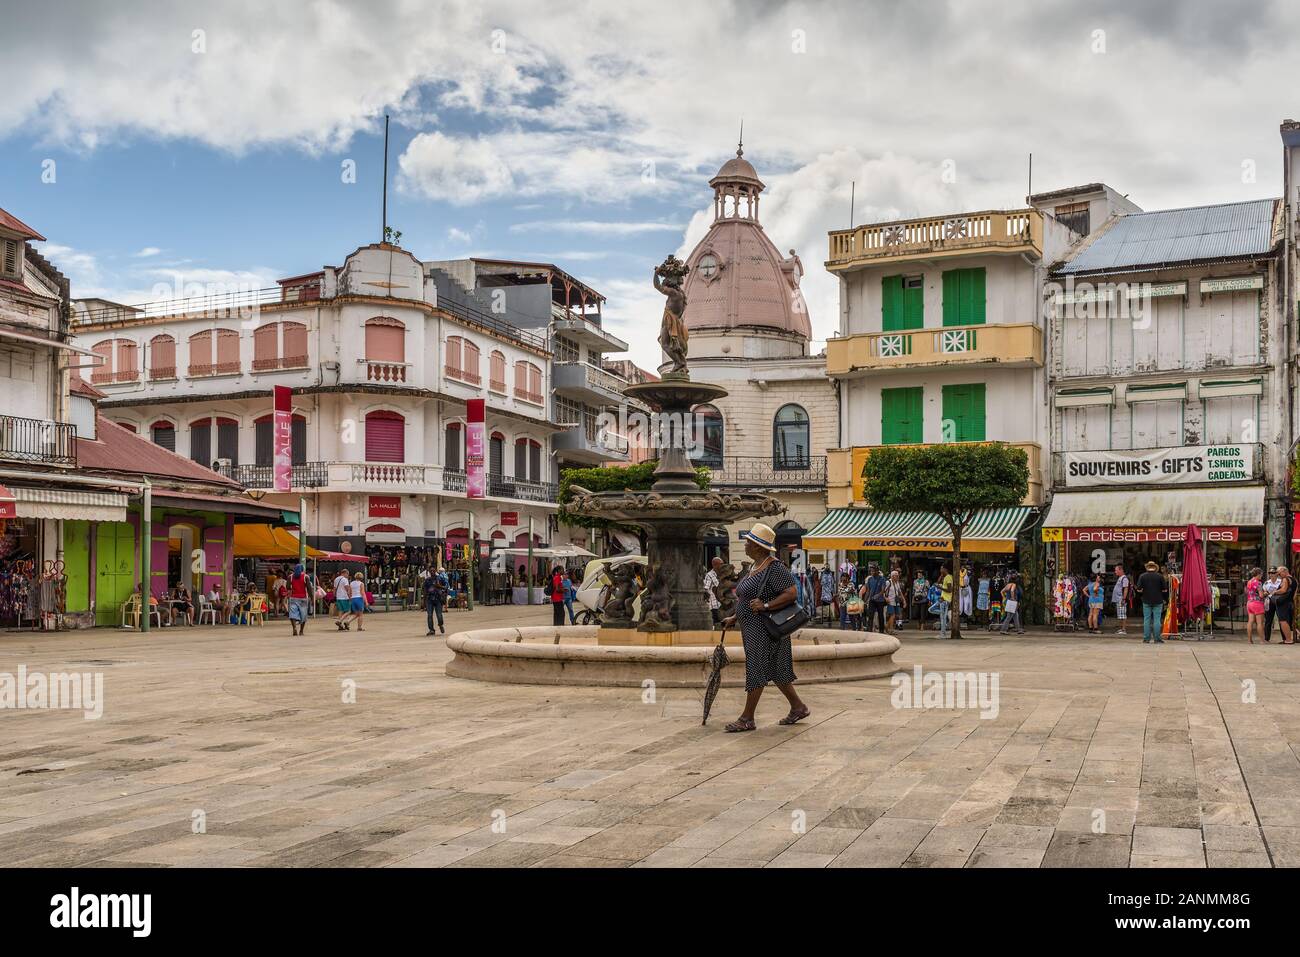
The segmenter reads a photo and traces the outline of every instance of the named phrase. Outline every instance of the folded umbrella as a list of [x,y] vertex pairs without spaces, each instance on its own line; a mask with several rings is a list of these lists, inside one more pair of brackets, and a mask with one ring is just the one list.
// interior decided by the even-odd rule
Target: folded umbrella
[[725,637],[727,628],[724,624],[719,642],[713,650],[709,660],[709,664],[711,669],[704,694],[702,726],[706,724],[714,701],[720,687],[722,670],[728,665],[729,659],[725,649]]

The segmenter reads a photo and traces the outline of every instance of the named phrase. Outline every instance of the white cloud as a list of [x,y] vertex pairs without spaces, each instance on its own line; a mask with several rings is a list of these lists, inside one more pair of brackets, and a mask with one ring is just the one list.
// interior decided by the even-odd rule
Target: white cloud
[[472,242],[473,239],[470,233],[455,227],[450,227],[447,232],[447,239],[452,242],[464,244]]
[[149,246],[141,249],[134,254],[135,258],[147,258],[157,256],[163,251],[160,247]]
[[418,134],[399,159],[401,178],[399,186],[416,192],[430,199],[446,201],[456,205],[467,205],[511,193],[515,187],[514,176],[490,140],[479,138],[451,138],[440,132]]

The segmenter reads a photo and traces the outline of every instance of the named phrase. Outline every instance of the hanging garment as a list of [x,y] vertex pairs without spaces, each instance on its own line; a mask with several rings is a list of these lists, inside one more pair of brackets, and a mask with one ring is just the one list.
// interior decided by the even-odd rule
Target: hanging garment
[[988,611],[990,604],[990,581],[986,578],[981,578],[978,583],[978,589],[975,601],[977,609],[981,611]]

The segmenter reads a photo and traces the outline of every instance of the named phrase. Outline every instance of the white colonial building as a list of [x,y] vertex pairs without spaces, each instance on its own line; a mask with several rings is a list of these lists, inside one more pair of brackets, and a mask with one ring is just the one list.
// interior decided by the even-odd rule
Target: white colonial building
[[[545,329],[531,329],[462,299],[438,294],[439,271],[398,246],[382,243],[358,248],[338,266],[278,281],[278,289],[129,308],[90,300],[80,302],[75,328],[79,342],[105,359],[91,381],[107,395],[99,406],[108,417],[196,461],[219,468],[253,490],[272,488],[272,386],[293,389],[293,487],[289,494],[266,496],[296,510],[300,495],[307,500],[307,540],[322,549],[363,551],[368,544],[439,546],[448,543],[526,544],[530,516],[538,543],[548,539],[556,506],[550,437],[558,430],[548,410],[550,353]],[[466,498],[466,411],[472,399],[485,399],[486,499]]]

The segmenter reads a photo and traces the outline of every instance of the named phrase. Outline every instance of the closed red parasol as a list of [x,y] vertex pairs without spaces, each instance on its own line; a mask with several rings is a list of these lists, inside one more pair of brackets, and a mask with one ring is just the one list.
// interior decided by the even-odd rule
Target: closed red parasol
[[1184,622],[1190,622],[1200,619],[1211,605],[1212,595],[1207,569],[1203,536],[1198,526],[1192,523],[1187,528],[1183,551],[1183,577],[1179,597],[1179,606]]

